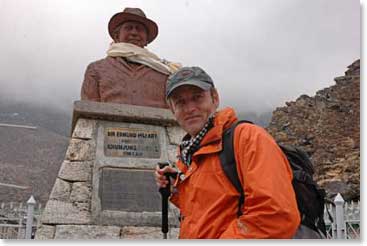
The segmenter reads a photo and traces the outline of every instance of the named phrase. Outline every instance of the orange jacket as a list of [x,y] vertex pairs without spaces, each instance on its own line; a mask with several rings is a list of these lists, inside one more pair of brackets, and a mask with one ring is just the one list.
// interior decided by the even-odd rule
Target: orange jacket
[[232,109],[227,108],[217,113],[213,126],[202,140],[200,149],[194,153],[189,169],[179,160],[177,166],[184,175],[177,179],[174,185],[174,190],[171,200],[181,211],[180,238],[291,238],[300,224],[300,219],[295,196],[291,183],[292,177],[292,172],[285,156],[281,151],[272,137],[263,128],[250,124],[241,124],[236,128],[234,136],[234,146],[238,172],[241,183],[244,184],[245,200],[242,216],[237,217],[238,199],[238,193],[222,171],[218,153],[222,150],[221,142],[223,131],[238,119]]

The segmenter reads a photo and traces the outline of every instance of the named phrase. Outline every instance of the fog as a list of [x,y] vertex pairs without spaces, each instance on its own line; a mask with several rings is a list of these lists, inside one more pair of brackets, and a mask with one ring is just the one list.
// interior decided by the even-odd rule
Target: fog
[[342,76],[348,65],[360,57],[360,2],[355,0],[281,0],[277,1],[265,0],[229,0],[223,1],[201,0],[174,1],[166,0],[127,1],[113,0],[105,1],[89,0],[0,0],[0,95],[1,99],[24,102],[35,102],[66,110],[71,110],[73,101],[79,100],[80,89],[86,67],[91,62],[105,57],[107,49],[111,41],[107,31],[108,20],[116,13],[120,12],[126,7],[141,7],[147,16],[159,25],[159,35],[147,48],[162,58],[189,66],[197,65],[205,69],[212,77],[218,87],[221,99],[221,106],[232,106],[241,111],[254,111],[263,112],[281,106],[287,101],[293,101],[304,93],[312,97],[317,91],[334,84],[333,77]]

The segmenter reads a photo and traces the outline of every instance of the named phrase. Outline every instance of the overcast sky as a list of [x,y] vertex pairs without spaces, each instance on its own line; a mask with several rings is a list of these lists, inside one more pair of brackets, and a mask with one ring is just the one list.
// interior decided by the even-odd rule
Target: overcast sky
[[180,63],[186,66],[198,65],[205,69],[213,78],[219,90],[221,98],[221,106],[233,105],[236,109],[243,111],[251,110],[266,111],[281,106],[287,101],[293,101],[303,94],[314,96],[317,91],[334,84],[333,77],[342,76],[349,65],[360,57],[360,2],[356,0],[229,0],[222,1],[200,0],[173,1],[169,0],[123,1],[119,0],[0,0],[0,97],[19,100],[40,102],[70,110],[74,100],[78,100],[86,66],[91,62],[105,57],[107,49],[111,41],[107,31],[107,25],[111,16],[127,7],[141,7],[148,17],[155,21],[159,27],[158,38],[146,48],[163,58]]

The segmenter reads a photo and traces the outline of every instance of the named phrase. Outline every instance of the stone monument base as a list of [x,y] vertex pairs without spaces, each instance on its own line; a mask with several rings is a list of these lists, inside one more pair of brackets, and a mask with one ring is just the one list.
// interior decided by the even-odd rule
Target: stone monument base
[[[100,103],[84,101],[76,101],[74,105],[71,140],[63,162],[43,213],[40,219],[35,239],[158,239],[163,238],[161,230],[161,198],[155,183],[153,172],[158,162],[168,162],[173,163],[176,159],[177,147],[184,133],[178,126],[173,116],[169,110],[164,109],[118,104]],[[170,227],[168,238],[177,238],[178,232],[178,210],[170,203],[169,221]]]

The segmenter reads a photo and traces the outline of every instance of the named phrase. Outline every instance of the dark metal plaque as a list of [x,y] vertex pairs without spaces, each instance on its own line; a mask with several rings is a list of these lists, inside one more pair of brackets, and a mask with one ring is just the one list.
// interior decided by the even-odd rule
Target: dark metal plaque
[[120,128],[112,127],[110,128],[105,128],[104,137],[104,152],[105,156],[114,157],[144,158],[153,158],[158,159],[161,155],[161,151],[159,135],[158,131],[152,131],[140,129],[124,128]]
[[99,195],[101,202],[101,210],[109,210],[133,212],[140,212],[144,211],[149,212],[156,212],[161,210],[161,199],[156,185],[154,179],[153,170],[133,170],[117,168],[103,168],[101,172],[99,187]]

